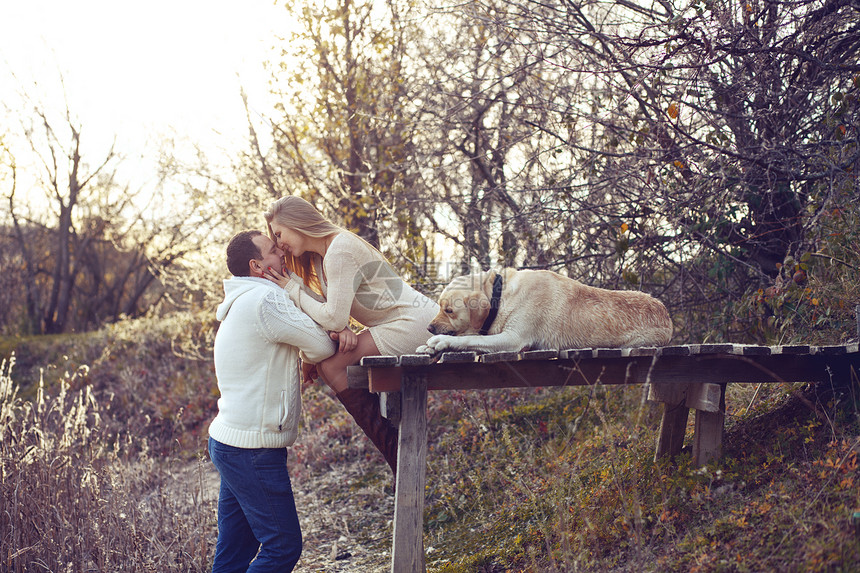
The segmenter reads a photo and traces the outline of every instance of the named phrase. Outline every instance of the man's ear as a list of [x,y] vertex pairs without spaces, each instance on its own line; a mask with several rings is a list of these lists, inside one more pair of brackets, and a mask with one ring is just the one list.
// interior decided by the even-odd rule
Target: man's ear
[[250,259],[249,262],[249,266],[250,276],[257,277],[263,277],[263,268],[260,260]]
[[480,330],[489,312],[490,307],[490,303],[487,297],[481,292],[473,292],[465,301],[469,309],[470,317],[470,325],[475,331]]

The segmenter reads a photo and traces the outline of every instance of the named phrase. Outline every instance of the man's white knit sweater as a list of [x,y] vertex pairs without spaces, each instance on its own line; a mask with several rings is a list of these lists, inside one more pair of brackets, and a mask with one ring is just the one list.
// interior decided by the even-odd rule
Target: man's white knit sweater
[[220,396],[217,415],[208,428],[210,436],[221,443],[240,448],[279,448],[291,446],[297,438],[301,409],[299,350],[307,361],[316,363],[332,355],[337,347],[325,331],[294,305],[281,288],[268,280],[252,277],[234,277],[224,281],[225,299],[217,309],[216,316],[220,323],[214,345],[214,361]]

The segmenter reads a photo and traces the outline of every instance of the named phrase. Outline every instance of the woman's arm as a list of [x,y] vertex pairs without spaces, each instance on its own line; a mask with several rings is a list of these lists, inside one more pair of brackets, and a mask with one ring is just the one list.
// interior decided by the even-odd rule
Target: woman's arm
[[311,297],[315,300],[321,303],[324,303],[326,299],[321,295],[313,290],[305,284],[299,276],[294,272],[290,271],[290,280],[299,284],[302,292]]
[[[296,285],[289,288],[298,288],[302,294],[306,295],[321,303],[325,303],[325,298],[308,287],[296,273],[290,270],[287,275],[283,275],[272,267],[268,267],[268,269],[263,273],[265,278],[277,284],[289,293],[291,290],[286,288],[291,284]],[[290,295],[293,299],[292,294]]]
[[359,270],[353,256],[348,251],[338,251],[330,249],[323,261],[324,271],[327,278],[327,299],[322,302],[312,297],[300,288],[300,284],[294,280],[290,280],[286,285],[285,289],[298,307],[324,328],[331,331],[340,332],[348,325],[351,308],[355,298],[356,288],[355,281],[359,274]]

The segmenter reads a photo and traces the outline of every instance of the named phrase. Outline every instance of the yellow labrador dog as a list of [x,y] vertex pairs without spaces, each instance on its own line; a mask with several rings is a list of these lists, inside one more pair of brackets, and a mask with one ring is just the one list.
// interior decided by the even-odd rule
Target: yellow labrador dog
[[485,352],[516,351],[527,349],[555,349],[666,346],[671,339],[673,328],[669,315],[663,304],[649,295],[638,291],[615,291],[592,287],[550,271],[505,269],[500,272],[490,271],[457,277],[444,290],[439,300],[440,311],[427,328],[433,335],[417,352],[431,354],[449,350],[472,350]]

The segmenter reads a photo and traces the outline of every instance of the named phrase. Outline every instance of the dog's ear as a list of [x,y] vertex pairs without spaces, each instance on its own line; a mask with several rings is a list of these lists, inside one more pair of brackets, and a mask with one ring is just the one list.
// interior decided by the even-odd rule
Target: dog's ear
[[470,324],[473,329],[477,331],[482,327],[490,309],[490,302],[486,295],[482,292],[474,292],[469,295],[466,301],[470,314]]
[[501,273],[497,271],[490,270],[484,273],[482,283],[481,282],[482,289],[487,298],[487,299],[491,299],[493,294],[494,285],[496,277]]

